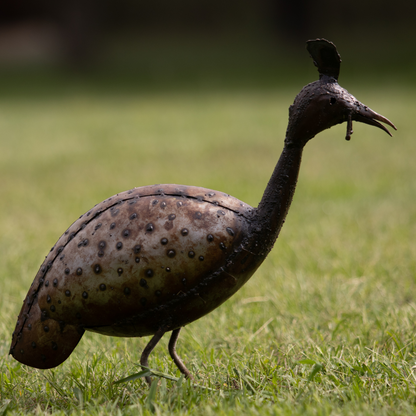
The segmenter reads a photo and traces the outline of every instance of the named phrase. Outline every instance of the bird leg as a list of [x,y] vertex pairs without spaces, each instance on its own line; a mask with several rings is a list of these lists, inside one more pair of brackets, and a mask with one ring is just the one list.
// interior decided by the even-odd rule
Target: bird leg
[[[140,361],[140,364],[145,367],[148,367],[148,358],[150,354],[156,346],[165,333],[166,332],[166,328],[161,326],[146,346],[142,353]],[[151,381],[151,377],[146,375],[145,379],[146,381],[149,385],[150,387]]]
[[181,328],[180,328],[173,330],[169,341],[168,348],[171,357],[178,368],[182,374],[184,374],[186,378],[191,378],[189,379],[193,380],[193,376],[192,375],[176,352],[176,345],[179,335]]
[[345,139],[348,141],[351,139],[351,136],[353,132],[352,118],[352,114],[351,113],[348,115],[347,122],[347,131]]

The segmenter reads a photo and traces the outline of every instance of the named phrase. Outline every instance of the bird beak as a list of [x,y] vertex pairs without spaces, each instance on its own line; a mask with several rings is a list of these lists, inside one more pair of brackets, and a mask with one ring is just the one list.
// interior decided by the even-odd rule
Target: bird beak
[[372,110],[368,107],[360,103],[356,103],[356,106],[348,118],[347,123],[347,134],[346,138],[348,141],[352,133],[352,120],[353,120],[377,127],[381,129],[391,136],[392,135],[388,129],[382,124],[380,122],[384,123],[390,126],[395,130],[397,130],[396,126],[389,120],[385,117]]

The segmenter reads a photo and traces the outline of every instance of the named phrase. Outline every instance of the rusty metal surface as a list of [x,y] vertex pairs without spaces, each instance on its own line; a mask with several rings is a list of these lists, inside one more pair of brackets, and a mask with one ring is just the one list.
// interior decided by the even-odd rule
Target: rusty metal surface
[[219,306],[245,284],[271,250],[283,225],[294,195],[304,146],[316,134],[336,124],[347,121],[347,139],[351,137],[353,120],[379,127],[390,134],[380,121],[396,128],[390,121],[358,101],[337,83],[340,59],[333,44],[321,39],[308,42],[308,47],[320,74],[320,80],[308,85],[301,90],[290,109],[284,148],[257,210],[224,193],[203,188],[174,185],[158,185],[136,188],[116,195],[102,202],[75,221],[61,237],[46,258],[39,270],[24,302],[12,339],[11,354],[22,363],[39,368],[50,368],[58,365],[68,357],[86,330],[108,335],[135,337],[155,334],[177,329],[203,316]]
[[[41,368],[59,364],[56,356],[65,346],[65,359],[83,334],[83,328],[108,335],[127,336],[141,336],[153,334],[163,322],[175,329],[201,317],[224,302],[248,279],[246,270],[236,277],[225,272],[225,265],[235,256],[248,232],[247,219],[254,209],[234,198],[222,193],[202,188],[170,185],[135,188],[107,199],[82,216],[62,235],[41,266],[25,301],[13,336],[12,353],[19,361]],[[49,351],[31,348],[32,342],[39,343],[40,334],[49,346]],[[74,341],[69,343],[64,336],[72,327]]]

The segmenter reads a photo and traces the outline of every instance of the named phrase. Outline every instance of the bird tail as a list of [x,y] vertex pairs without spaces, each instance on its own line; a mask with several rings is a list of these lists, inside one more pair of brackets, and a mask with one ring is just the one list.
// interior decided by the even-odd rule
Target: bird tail
[[64,322],[42,317],[42,314],[36,298],[31,306],[27,309],[24,304],[19,316],[15,332],[13,333],[10,354],[18,361],[29,366],[41,369],[46,369],[56,367],[67,359],[79,342],[84,332],[83,328],[78,326],[65,324]]

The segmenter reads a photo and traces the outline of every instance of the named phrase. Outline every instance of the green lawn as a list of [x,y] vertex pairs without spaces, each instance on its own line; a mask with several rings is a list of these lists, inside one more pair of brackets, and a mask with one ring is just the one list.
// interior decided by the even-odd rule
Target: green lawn
[[[378,129],[356,123],[351,142],[344,141],[346,125],[337,126],[315,138],[307,145],[294,202],[276,245],[262,267],[239,293],[211,314],[183,329],[177,349],[201,387],[192,387],[188,381],[161,380],[156,390],[149,390],[143,379],[115,386],[114,381],[139,371],[140,353],[149,339],[110,338],[87,332],[70,358],[54,370],[42,371],[23,366],[8,355],[10,339],[21,304],[45,255],[68,225],[95,204],[117,192],[137,186],[160,183],[197,185],[224,191],[256,207],[282,148],[289,106],[302,85],[289,85],[279,89],[153,93],[118,94],[94,94],[80,91],[75,94],[0,98],[0,378],[0,414],[132,414],[219,415],[348,415],[415,414],[416,405],[416,346],[414,340],[416,314],[416,145],[415,135],[416,91],[394,86],[362,86],[345,86],[363,102],[392,120],[399,129],[392,138]],[[150,356],[150,367],[174,377],[180,374],[167,354],[167,336]]]

